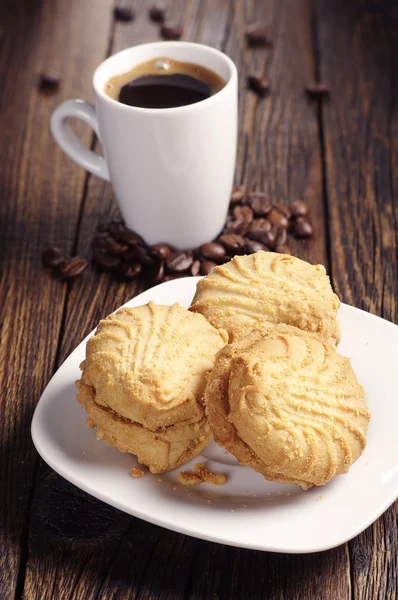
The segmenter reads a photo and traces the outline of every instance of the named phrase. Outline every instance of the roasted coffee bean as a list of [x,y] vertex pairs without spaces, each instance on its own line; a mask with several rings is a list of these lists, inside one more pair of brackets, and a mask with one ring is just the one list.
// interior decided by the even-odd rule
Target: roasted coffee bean
[[[128,251],[129,247],[127,244],[122,244],[118,242],[111,237],[108,237],[103,240],[104,248],[111,254],[118,256],[122,256],[123,255]],[[97,238],[98,241],[102,238]]]
[[61,80],[57,75],[49,73],[41,73],[39,77],[39,81],[38,86],[40,91],[45,93],[50,94],[57,92],[59,88]]
[[303,217],[300,217],[296,219],[294,226],[294,232],[297,237],[304,238],[308,238],[312,237],[313,233],[313,228],[311,224],[307,219]]
[[266,76],[259,74],[252,74],[247,77],[247,82],[248,88],[255,92],[259,96],[264,97],[270,90],[270,80]]
[[235,185],[232,190],[230,201],[232,205],[242,201],[245,197],[247,192],[246,186],[242,185]]
[[149,277],[154,282],[152,283],[157,284],[161,283],[164,279],[165,272],[164,269],[164,263],[163,261],[155,263],[152,267],[149,268]]
[[162,23],[165,21],[166,9],[165,5],[158,3],[150,8],[149,11],[149,16],[151,20],[158,23]]
[[215,263],[211,261],[203,261],[201,264],[200,269],[200,273],[205,276],[212,272],[213,269],[217,266],[216,263]]
[[151,265],[155,262],[153,258],[149,255],[147,247],[140,244],[135,244],[135,245],[131,247],[131,255],[133,259],[145,265]]
[[222,262],[225,257],[226,253],[224,246],[218,243],[214,242],[210,242],[202,245],[199,249],[201,256],[205,259],[210,260],[216,262]]
[[88,261],[83,257],[75,256],[59,269],[60,274],[63,279],[73,279],[81,275],[88,265]]
[[132,279],[137,277],[140,275],[142,268],[140,263],[136,262],[123,262],[120,266],[120,272],[123,277],[127,279]]
[[245,249],[247,253],[252,254],[257,252],[266,250],[266,249],[265,245],[260,242],[254,240],[248,239],[246,241]]
[[275,245],[278,246],[282,246],[286,243],[287,239],[287,231],[285,227],[281,226],[277,226],[274,233],[275,233]]
[[129,7],[115,7],[114,10],[114,19],[118,21],[125,22],[129,22],[133,20],[135,15],[133,10]]
[[178,251],[171,254],[170,257],[166,261],[166,266],[170,271],[175,272],[183,272],[189,269],[193,262],[193,258],[192,254],[187,251]]
[[250,224],[248,228],[247,234],[250,239],[256,239],[249,235],[249,232],[254,232],[258,230],[262,231],[270,231],[271,229],[271,223],[265,218],[257,218],[259,219],[254,219]]
[[270,250],[274,249],[275,245],[275,232],[272,230],[268,231],[265,231],[261,240],[258,241],[260,241],[266,245]]
[[164,244],[155,244],[149,248],[148,252],[151,257],[157,260],[167,260],[171,254],[171,250],[170,247]]
[[200,270],[201,264],[199,260],[195,260],[192,264],[190,268],[190,273],[192,276],[196,276],[198,275]]
[[130,246],[137,244],[145,245],[143,238],[137,233],[126,228],[118,230],[114,232],[114,236],[117,241],[127,244]]
[[98,267],[107,270],[111,270],[117,268],[121,263],[121,258],[117,256],[108,254],[103,250],[98,249],[94,249],[93,254],[94,260]]
[[233,215],[236,220],[242,222],[250,223],[253,219],[253,211],[251,207],[246,205],[242,206],[238,205],[233,208]]
[[169,22],[167,22],[162,25],[161,30],[161,34],[164,39],[169,40],[178,40],[181,38],[182,34],[182,28],[180,25]]
[[225,228],[225,232],[229,233],[244,234],[247,230],[250,224],[248,222],[235,220],[227,220],[227,222]]
[[319,98],[323,97],[328,96],[330,92],[330,88],[327,84],[319,83],[313,83],[315,84],[310,84],[306,86],[305,90],[308,96],[312,98]]
[[269,228],[263,229],[265,228],[259,228],[247,231],[246,236],[250,239],[264,244],[268,247],[272,246],[275,241],[275,234],[272,230],[269,224]]
[[267,194],[260,192],[256,192],[249,194],[247,202],[253,210],[255,215],[260,217],[265,216],[269,213],[272,208],[272,198]]
[[228,251],[235,254],[240,252],[244,249],[245,245],[245,239],[241,235],[237,234],[225,234],[220,236],[219,240],[223,245],[226,249]]
[[276,210],[285,216],[288,220],[291,219],[291,213],[290,209],[287,206],[280,204],[274,206],[275,210]]
[[284,214],[273,208],[269,213],[267,216],[267,218],[272,225],[279,226],[279,225],[284,227],[287,228],[289,223],[288,220]]
[[275,251],[278,253],[289,255],[293,254],[292,253],[291,248],[285,245],[278,245],[280,246],[276,246]]
[[290,206],[290,210],[292,217],[296,218],[299,217],[304,217],[308,215],[309,213],[309,208],[307,203],[301,200],[295,200]]
[[263,22],[254,22],[247,26],[246,31],[246,36],[249,46],[263,46],[270,45],[272,41],[271,38],[271,31],[270,27]]
[[51,247],[49,247],[43,252],[42,257],[43,264],[47,267],[57,267],[65,260],[59,248],[54,246]]

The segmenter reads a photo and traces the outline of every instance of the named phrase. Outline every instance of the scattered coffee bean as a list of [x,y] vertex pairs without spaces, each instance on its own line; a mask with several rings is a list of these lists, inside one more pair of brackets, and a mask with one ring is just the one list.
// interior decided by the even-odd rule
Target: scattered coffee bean
[[166,261],[166,266],[170,271],[175,272],[183,272],[189,269],[193,262],[193,257],[191,253],[187,251],[178,251],[171,254],[169,258]]
[[287,228],[289,223],[288,220],[284,214],[273,208],[269,213],[267,216],[267,218],[272,225],[278,226],[280,225],[286,228]]
[[275,245],[275,232],[271,229],[270,231],[266,231],[264,232],[261,240],[260,241],[266,245],[270,250],[274,249]]
[[221,235],[219,239],[227,251],[234,253],[240,253],[245,247],[245,239],[241,235],[237,234],[225,234]]
[[291,214],[294,218],[307,216],[309,213],[309,208],[307,203],[301,200],[295,200],[290,206],[290,210]]
[[248,239],[246,241],[245,249],[247,253],[252,254],[257,252],[266,250],[266,249],[265,245],[260,242],[254,240]]
[[271,31],[270,27],[263,22],[254,22],[247,26],[246,31],[246,35],[247,41],[250,46],[266,46],[272,44],[271,35]]
[[207,260],[218,262],[222,262],[225,257],[226,253],[224,246],[218,243],[214,242],[210,242],[202,245],[199,249],[201,256]]
[[275,251],[278,253],[289,255],[293,254],[292,253],[291,248],[285,245],[278,245],[277,247],[276,245]]
[[227,220],[225,228],[224,227],[225,232],[230,233],[242,234],[245,233],[249,225],[249,223],[244,221],[232,220]]
[[93,252],[93,257],[95,262],[97,266],[101,268],[101,269],[110,270],[117,268],[121,263],[120,257],[106,253],[104,250],[94,249]]
[[53,74],[49,73],[41,73],[39,77],[38,87],[40,91],[49,94],[57,92],[60,86],[61,79],[57,76]]
[[149,255],[149,252],[146,246],[140,244],[136,244],[131,247],[131,256],[137,261],[145,265],[151,265],[154,263],[154,259]]
[[287,240],[287,232],[286,228],[280,225],[276,227],[275,234],[275,245],[278,246],[284,246]]
[[294,233],[295,233],[297,237],[304,238],[308,238],[312,237],[313,233],[313,228],[311,224],[306,218],[302,217],[298,217],[295,222],[294,227]]
[[196,276],[198,275],[200,270],[201,264],[199,260],[195,260],[192,264],[190,269],[190,273],[192,276]]
[[291,213],[290,209],[287,206],[280,204],[274,206],[275,210],[276,210],[285,216],[288,220],[291,219]]
[[164,261],[159,261],[150,266],[146,267],[145,271],[143,275],[143,279],[150,281],[152,285],[156,285],[160,283],[164,280],[165,271],[164,270]]
[[267,194],[260,192],[255,192],[248,195],[248,203],[251,207],[255,215],[260,217],[265,216],[269,213],[272,208],[272,198]]
[[305,90],[308,96],[312,98],[321,98],[329,95],[330,91],[330,87],[326,84],[320,83],[313,83],[315,84],[310,84],[306,86]]
[[246,186],[242,185],[235,185],[232,190],[230,201],[232,205],[242,201],[245,197],[247,192]]
[[262,232],[271,230],[271,223],[265,218],[259,218],[253,220],[248,229],[247,234],[250,239],[257,239],[248,234],[250,234],[257,231],[261,231]]
[[131,246],[138,244],[145,245],[143,238],[137,233],[126,228],[124,229],[120,229],[114,232],[115,239],[120,242],[127,244]]
[[181,38],[182,34],[182,28],[180,25],[171,23],[172,22],[167,22],[162,25],[161,30],[161,34],[164,39],[169,40],[178,40]]
[[133,20],[135,15],[133,10],[129,7],[115,7],[113,12],[115,21],[125,22],[129,22]]
[[207,275],[217,266],[216,263],[215,263],[211,261],[203,261],[201,264],[200,269],[200,273],[205,276]]
[[73,279],[81,275],[88,265],[88,261],[83,257],[75,256],[60,267],[59,271],[62,278],[65,279]]
[[[129,247],[127,244],[121,244],[112,238],[108,237],[104,239],[104,246],[107,251],[111,254],[118,256],[120,256],[124,254],[128,251]],[[99,239],[101,238],[97,238],[97,240]]]
[[153,259],[158,260],[167,260],[169,257],[171,253],[171,249],[167,245],[163,244],[155,244],[149,248],[148,253]]
[[43,264],[47,267],[51,267],[52,268],[60,266],[60,265],[64,259],[63,255],[58,247],[53,246],[49,247],[43,252],[42,257]]
[[142,269],[141,265],[137,262],[133,262],[127,263],[128,262],[123,262],[120,266],[120,272],[123,277],[130,280],[131,279],[138,277],[140,274]]
[[152,21],[159,23],[163,23],[165,20],[166,9],[165,5],[159,3],[153,6],[149,9],[149,16]]
[[259,96],[264,97],[270,90],[270,82],[268,78],[263,75],[259,74],[248,75],[247,82],[248,88],[255,92]]
[[251,207],[247,205],[243,205],[243,206],[238,205],[233,208],[233,215],[236,221],[250,223],[253,219],[253,211]]

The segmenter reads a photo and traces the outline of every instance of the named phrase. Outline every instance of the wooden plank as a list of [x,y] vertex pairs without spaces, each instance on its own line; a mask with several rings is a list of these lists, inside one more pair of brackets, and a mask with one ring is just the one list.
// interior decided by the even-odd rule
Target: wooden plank
[[[316,563],[319,574],[315,578],[310,557],[285,557],[238,550],[194,540],[121,515],[101,503],[84,495],[42,466],[32,511],[29,559],[24,596],[32,599],[46,592],[48,598],[139,598],[226,597],[241,597],[233,592],[235,587],[243,596],[250,592],[259,598],[270,592],[280,598],[285,590],[294,590],[303,598],[308,591],[320,594],[326,586],[331,598],[346,598],[350,595],[345,549],[319,555],[325,558]],[[301,89],[315,71],[311,42],[309,4],[303,1],[280,6],[276,1],[270,2],[188,1],[179,0],[168,4],[168,18],[184,22],[184,39],[193,39],[225,49],[237,63],[240,73],[240,141],[236,180],[243,180],[251,186],[269,189],[279,199],[293,199],[299,196],[310,202],[318,235],[313,242],[295,245],[301,256],[327,264],[327,254],[323,234],[322,169],[316,109],[306,101]],[[85,275],[84,286],[76,282],[70,287],[60,357],[61,362],[96,322],[136,292],[133,285],[118,285],[105,275],[99,277],[91,271]],[[116,211],[110,187],[90,176],[78,240],[78,251],[85,254],[96,223]],[[137,15],[134,23],[115,25],[112,52],[136,43],[159,39],[159,27],[147,19],[148,4],[138,0],[134,5]],[[247,50],[244,40],[244,24],[261,16],[265,7],[267,18],[274,24],[275,50]],[[273,81],[274,92],[270,98],[259,102],[251,92],[246,92],[245,77],[251,70],[266,67]],[[246,574],[260,566],[263,571],[256,584],[250,576],[240,583],[240,560],[243,555]],[[296,570],[302,570],[302,591],[295,590]],[[232,564],[234,586],[229,582]],[[86,525],[94,519],[91,531]]]
[[[1,410],[0,433],[0,548],[0,598],[13,598],[16,593],[18,570],[23,577],[27,547],[27,521],[30,505],[36,458],[30,435],[30,422],[35,404],[54,367],[67,284],[50,278],[41,265],[41,252],[46,243],[57,241],[67,253],[72,249],[85,178],[84,172],[75,168],[55,146],[49,131],[49,118],[52,110],[64,98],[74,95],[90,96],[91,81],[81,73],[90,72],[105,52],[109,20],[109,0],[99,0],[95,14],[77,0],[38,3],[27,0],[16,3],[2,2],[0,53],[0,161],[2,168],[0,191],[0,259],[1,263],[0,312],[2,353],[0,360]],[[38,76],[43,70],[62,76],[60,91],[54,95],[41,95],[37,89]],[[79,131],[87,143],[91,138],[91,134],[80,126]]]
[[[398,14],[391,3],[376,4],[370,1],[348,3],[341,0],[331,3],[326,0],[317,0],[318,41],[321,79],[331,85],[331,99],[323,105],[323,114],[332,270],[333,282],[341,298],[345,301],[398,323],[398,285],[397,268],[398,246],[398,174],[396,156],[398,133],[398,82],[396,77],[397,37]],[[354,598],[396,599],[398,595],[398,553],[397,504],[388,510],[376,523],[350,543],[351,566]]]

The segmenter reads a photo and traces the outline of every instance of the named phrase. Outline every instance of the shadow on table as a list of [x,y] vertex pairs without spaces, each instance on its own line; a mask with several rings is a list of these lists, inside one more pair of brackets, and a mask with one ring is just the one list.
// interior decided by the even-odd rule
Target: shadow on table
[[69,590],[79,589],[79,597],[90,598],[182,598],[214,599],[221,598],[271,598],[295,597],[307,590],[305,597],[316,597],[318,574],[330,569],[331,563],[336,565],[336,573],[341,562],[345,560],[345,547],[313,555],[284,555],[240,549],[198,540],[164,529],[129,516],[91,497],[61,478],[46,465],[42,463],[32,505],[29,534],[29,551],[25,587],[36,590],[53,586],[53,597],[70,599]]

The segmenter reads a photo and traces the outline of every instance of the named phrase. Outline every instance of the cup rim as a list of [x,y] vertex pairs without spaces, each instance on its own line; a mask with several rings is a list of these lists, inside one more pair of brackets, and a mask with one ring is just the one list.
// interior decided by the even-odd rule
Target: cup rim
[[[236,66],[232,60],[223,52],[217,49],[207,45],[194,42],[182,41],[159,41],[155,42],[150,42],[129,47],[118,52],[105,59],[95,70],[92,81],[95,94],[104,102],[112,106],[118,106],[120,110],[129,111],[135,111],[148,114],[169,114],[177,112],[184,112],[201,108],[204,104],[207,106],[226,93],[231,86],[237,79],[237,71]],[[107,95],[98,83],[99,74],[108,61],[121,54],[128,53],[132,49],[150,47],[159,47],[159,49],[165,49],[180,46],[199,48],[219,56],[224,60],[229,69],[229,78],[224,87],[213,95],[205,99],[193,104],[168,108],[149,108],[132,106],[121,103]]]

